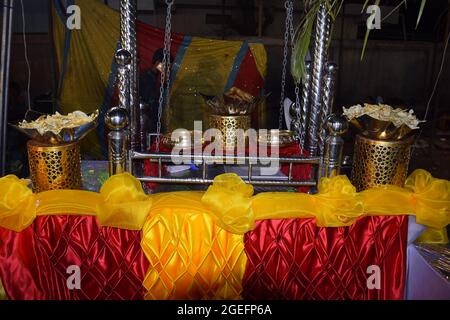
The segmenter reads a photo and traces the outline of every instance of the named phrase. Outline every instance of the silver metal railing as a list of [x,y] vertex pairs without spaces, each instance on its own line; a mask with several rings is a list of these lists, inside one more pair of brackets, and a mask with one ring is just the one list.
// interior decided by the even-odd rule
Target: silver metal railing
[[[294,187],[309,186],[317,186],[317,179],[305,180],[293,180],[293,168],[294,164],[308,164],[316,166],[316,174],[319,174],[319,169],[322,158],[316,157],[257,157],[251,156],[229,155],[184,154],[175,156],[170,153],[154,152],[156,153],[146,153],[131,151],[129,157],[130,170],[133,171],[133,163],[138,160],[147,160],[152,163],[156,163],[158,168],[156,176],[138,176],[137,179],[143,182],[168,183],[175,184],[211,184],[213,181],[213,177],[208,177],[207,172],[207,166],[210,164],[216,164],[233,165],[237,164],[247,166],[247,177],[242,180],[255,185],[276,186],[290,186]],[[259,163],[275,162],[282,164],[289,164],[287,180],[282,181],[271,179],[268,175],[266,179],[254,179],[253,168]],[[190,177],[182,178],[164,177],[162,173],[164,164],[171,163],[175,160],[180,163],[193,163],[202,168],[202,177]]]

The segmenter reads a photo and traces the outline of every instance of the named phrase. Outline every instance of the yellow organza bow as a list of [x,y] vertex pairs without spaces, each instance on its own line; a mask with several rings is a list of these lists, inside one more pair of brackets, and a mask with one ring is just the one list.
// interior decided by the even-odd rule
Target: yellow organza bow
[[414,206],[415,204],[416,221],[421,224],[436,228],[443,228],[449,223],[450,215],[449,205],[450,199],[450,181],[432,177],[430,173],[424,170],[419,169],[414,171],[407,179],[405,184],[405,188],[413,192]]
[[105,182],[100,191],[102,198],[97,207],[97,217],[100,224],[115,227],[133,230],[140,230],[143,225],[152,205],[151,198],[147,196],[143,190],[140,182],[128,173],[113,176]]
[[218,175],[214,180],[213,185],[209,187],[207,191],[202,198],[202,202],[210,209],[216,218],[216,223],[224,229],[233,233],[242,234],[253,229],[255,218],[251,205],[251,198],[254,191],[252,185],[246,184],[243,181],[238,175],[231,173]]
[[20,179],[13,175],[9,175],[0,179],[0,226],[15,231],[20,231],[25,227],[29,225],[34,221],[36,214],[36,197],[28,187],[28,180]]
[[449,218],[448,202],[450,201],[450,181],[433,178],[430,173],[420,169],[413,172],[406,181],[405,188],[414,192],[416,220],[419,223],[429,226],[425,232],[417,239],[417,242],[425,243],[446,244],[449,242],[446,228]]
[[320,226],[328,226],[330,227],[345,226],[351,225],[357,218],[363,214],[363,204],[354,186],[352,185],[347,176],[342,175],[331,178],[322,178],[319,183],[318,188],[318,194],[313,198],[317,208],[316,222]]
[[151,198],[145,194],[140,183],[131,175],[127,173],[110,177],[102,187],[100,193],[77,190],[53,190],[35,194],[27,187],[28,182],[15,176],[6,176],[0,179],[0,226],[18,232],[29,226],[34,220],[36,216],[64,214],[69,215],[92,215],[97,217],[100,225],[133,230],[141,230],[152,204]]

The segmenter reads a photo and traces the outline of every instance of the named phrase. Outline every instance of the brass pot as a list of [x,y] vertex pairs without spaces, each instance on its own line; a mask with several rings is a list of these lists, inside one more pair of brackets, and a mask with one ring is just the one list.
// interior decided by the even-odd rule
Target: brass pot
[[210,115],[210,128],[214,128],[219,129],[222,135],[222,140],[224,148],[233,148],[237,146],[238,136],[238,129],[242,129],[244,132],[250,128],[251,124],[251,120],[250,115],[240,115],[230,116],[214,115]]
[[293,144],[296,142],[294,132],[289,130],[269,129],[264,135],[261,129],[258,133],[258,143],[266,144],[269,146],[281,147],[285,147]]
[[381,185],[390,184],[403,187],[407,176],[411,150],[413,140],[413,136],[400,140],[391,140],[393,141],[371,139],[361,135],[357,135],[355,144],[352,171],[352,182],[358,191],[360,191]]
[[82,187],[80,150],[78,142],[57,145],[47,144],[33,140],[30,140],[27,145],[30,171],[33,189],[34,193],[56,189],[81,189]]

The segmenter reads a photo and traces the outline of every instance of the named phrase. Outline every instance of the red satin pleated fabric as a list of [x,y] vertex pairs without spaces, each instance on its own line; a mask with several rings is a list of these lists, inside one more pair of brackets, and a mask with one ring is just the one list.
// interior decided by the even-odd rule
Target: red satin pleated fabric
[[[405,283],[407,226],[407,216],[363,217],[350,227],[328,228],[317,227],[313,219],[290,219],[258,221],[254,230],[244,235],[245,250],[248,260],[244,277],[242,298],[250,299],[402,299]],[[0,276],[9,299],[143,299],[145,291],[142,283],[149,265],[140,246],[140,232],[111,228],[99,227],[94,217],[61,216],[39,216],[30,227],[19,233],[0,228]],[[71,265],[78,265],[81,269],[81,290],[68,290],[66,269]],[[371,265],[379,265],[381,273],[381,289],[370,289],[366,285],[369,275],[366,268]]]
[[[95,217],[65,216],[39,216],[31,226],[19,233],[0,228],[0,275],[9,299],[68,299],[72,300],[85,299],[142,299],[145,292],[142,283],[149,264],[142,251],[140,245],[141,236],[139,231],[132,231],[113,228],[99,227]],[[65,272],[70,265],[80,265],[81,285],[81,290],[69,290],[65,281],[70,275]]]
[[[379,299],[402,299],[405,285],[407,229],[407,216],[362,217],[353,225],[349,227],[327,228],[317,227],[313,219],[290,219],[258,221],[254,230],[245,235],[245,249],[248,261],[243,283],[243,299],[351,299],[356,300]],[[368,289],[367,280],[372,273],[367,273],[367,268],[372,265],[380,266],[381,289]]]

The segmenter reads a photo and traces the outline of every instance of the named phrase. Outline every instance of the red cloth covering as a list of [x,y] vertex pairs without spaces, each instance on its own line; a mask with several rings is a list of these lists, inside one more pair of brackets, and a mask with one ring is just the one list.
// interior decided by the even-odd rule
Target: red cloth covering
[[[351,299],[356,300],[379,299],[403,299],[406,268],[406,249],[408,220],[407,216],[383,217],[361,217],[355,224],[349,227],[327,228],[316,227],[314,219],[291,219],[259,221],[253,231],[245,235],[245,249],[248,261],[243,283],[244,290],[243,295],[244,299]],[[369,290],[366,284],[369,275],[366,268],[371,265],[380,266],[381,276],[381,288]]]
[[[56,299],[60,300],[97,299],[143,299],[145,290],[141,285],[149,264],[140,247],[140,232],[110,228],[100,228],[95,217],[65,216],[39,216],[30,227],[19,233],[0,228],[0,275],[9,299]],[[81,290],[69,290],[66,283],[67,279],[70,275],[65,272],[70,265],[80,265],[81,277]]]
[[[255,230],[245,235],[245,249],[248,261],[243,283],[243,299],[402,299],[405,282],[406,258],[407,216],[390,217],[363,217],[350,227],[330,228],[317,228],[313,219],[290,219],[258,221]],[[100,228],[93,217],[61,216],[38,217],[30,227],[19,233],[0,228],[0,275],[9,299],[142,299],[144,295],[142,282],[149,265],[140,247],[140,232],[110,228]],[[81,290],[69,290],[66,285],[66,270],[69,265],[79,265],[81,269]],[[378,265],[381,270],[381,290],[369,290],[366,285],[369,276],[366,272],[368,265]]]

